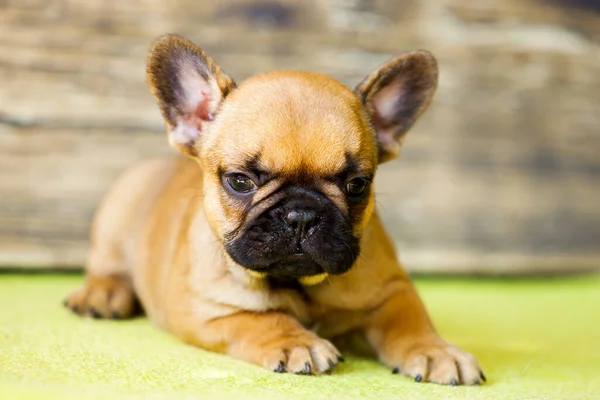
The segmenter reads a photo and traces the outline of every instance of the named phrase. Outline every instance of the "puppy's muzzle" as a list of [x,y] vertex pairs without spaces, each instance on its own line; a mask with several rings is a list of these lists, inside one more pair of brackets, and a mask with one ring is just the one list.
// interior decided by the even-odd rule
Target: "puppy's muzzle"
[[323,274],[339,274],[348,270],[353,264],[359,252],[358,239],[353,236],[352,228],[347,216],[332,202],[321,193],[303,188],[287,188],[280,202],[266,210],[250,221],[245,231],[226,241],[225,247],[230,256],[239,264],[251,270],[279,278],[292,279]]

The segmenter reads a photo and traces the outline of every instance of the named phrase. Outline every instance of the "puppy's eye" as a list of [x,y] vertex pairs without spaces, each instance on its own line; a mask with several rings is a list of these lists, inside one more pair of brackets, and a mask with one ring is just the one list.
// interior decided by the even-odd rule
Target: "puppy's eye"
[[362,195],[365,191],[369,184],[369,180],[362,178],[355,178],[348,182],[346,186],[346,189],[349,195],[353,197],[358,197]]
[[256,189],[256,184],[248,177],[242,174],[235,174],[225,177],[228,184],[235,192],[242,193],[248,193]]

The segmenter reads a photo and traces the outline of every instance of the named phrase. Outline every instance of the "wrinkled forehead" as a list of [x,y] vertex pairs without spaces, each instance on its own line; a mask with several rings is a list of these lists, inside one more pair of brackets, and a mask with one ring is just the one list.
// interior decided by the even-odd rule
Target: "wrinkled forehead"
[[375,166],[376,149],[374,136],[359,100],[351,91],[340,83],[323,75],[303,73],[288,73],[284,75],[272,75],[260,76],[246,82],[236,89],[225,102],[212,131],[216,137],[213,148],[219,154],[218,158],[242,166],[249,162],[260,163],[262,168],[284,174],[293,174],[302,171],[311,174],[334,174],[348,167],[348,160],[353,160],[354,166],[361,169],[372,170]]

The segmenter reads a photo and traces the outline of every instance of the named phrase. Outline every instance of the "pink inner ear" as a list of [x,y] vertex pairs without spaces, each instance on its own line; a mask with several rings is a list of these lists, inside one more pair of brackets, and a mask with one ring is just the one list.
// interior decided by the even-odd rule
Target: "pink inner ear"
[[172,132],[171,139],[174,143],[188,146],[192,146],[194,144],[198,137],[199,132],[203,129],[203,123],[213,120],[213,115],[210,109],[212,97],[207,91],[201,90],[199,94],[193,97],[194,105],[193,103],[189,105],[192,111],[187,112],[178,119],[178,122],[175,128]]
[[193,114],[201,121],[210,121],[214,118],[210,110],[210,104],[212,100],[212,96],[208,93],[202,89],[200,97],[202,99],[199,101]]
[[384,162],[396,157],[400,149],[400,145],[407,121],[398,118],[399,113],[405,105],[403,99],[406,94],[405,83],[403,79],[397,79],[381,89],[374,95],[371,101],[371,105],[373,110],[372,121],[377,134],[377,140],[380,152],[380,162]]
[[398,79],[380,90],[373,98],[372,103],[373,108],[380,120],[379,122],[383,124],[382,128],[385,128],[391,121],[397,113],[397,108],[399,104],[399,100],[404,93],[403,83],[402,79]]

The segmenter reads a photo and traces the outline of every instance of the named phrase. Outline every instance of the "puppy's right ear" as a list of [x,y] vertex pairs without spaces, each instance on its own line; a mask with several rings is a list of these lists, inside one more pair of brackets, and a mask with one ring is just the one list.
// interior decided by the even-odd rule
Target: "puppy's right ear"
[[167,35],[154,42],[147,61],[147,77],[152,92],[160,107],[163,117],[166,121],[170,145],[182,152],[191,156],[197,156],[198,150],[195,145],[208,124],[215,116],[219,109],[221,103],[225,98],[236,86],[235,82],[223,72],[219,66],[199,48],[192,43],[176,35]]

